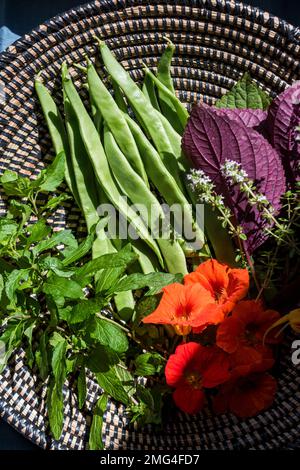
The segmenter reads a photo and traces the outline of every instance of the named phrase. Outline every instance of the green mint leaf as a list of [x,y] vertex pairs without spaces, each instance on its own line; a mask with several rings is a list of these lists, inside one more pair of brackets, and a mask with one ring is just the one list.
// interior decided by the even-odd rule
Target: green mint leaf
[[155,293],[160,291],[165,286],[176,282],[181,284],[183,277],[180,273],[175,275],[167,273],[149,273],[151,274],[134,273],[127,276],[120,280],[116,287],[114,289],[114,293],[119,292],[130,290],[134,290],[141,289],[147,287],[154,289]]
[[65,201],[68,200],[72,199],[72,198],[69,194],[63,193],[58,196],[54,197],[51,197],[43,207],[42,205],[41,212],[52,212]]
[[10,216],[14,218],[19,217],[21,217],[23,222],[24,223],[28,221],[31,215],[32,211],[31,207],[28,205],[15,200],[10,200],[9,208],[7,214],[8,218]]
[[78,402],[78,406],[80,410],[82,409],[85,403],[87,394],[86,374],[86,370],[84,366],[82,366],[82,367],[79,374],[77,382],[77,388]]
[[27,361],[29,365],[29,367],[32,367],[34,362],[34,356],[32,347],[32,343],[33,331],[36,325],[35,326],[35,322],[32,322],[24,331],[24,335],[26,336],[27,340],[27,346],[26,351]]
[[27,247],[29,247],[32,243],[36,243],[40,241],[49,235],[51,231],[51,227],[47,225],[46,221],[45,219],[41,219],[32,225],[28,227],[27,232],[28,230]]
[[140,355],[135,359],[134,363],[136,368],[134,374],[138,376],[152,376],[162,371],[164,366],[165,362],[161,355],[157,353],[145,353]]
[[2,275],[0,272],[0,304],[1,302],[2,294],[4,290],[4,280]]
[[155,405],[153,397],[151,393],[151,390],[139,384],[137,384],[137,396],[152,412],[154,409]]
[[136,392],[136,385],[134,379],[132,375],[129,371],[124,364],[117,364],[113,366],[113,370],[115,371],[116,376],[121,382],[125,390],[129,397],[133,396]]
[[14,269],[8,276],[5,285],[5,290],[7,297],[8,298],[10,302],[10,306],[15,306],[17,301],[17,298],[16,293],[21,287],[21,283],[24,282],[28,281],[30,272],[30,269],[19,269],[21,270]]
[[75,278],[82,286],[82,284],[86,285],[88,282],[88,280],[101,270],[103,270],[120,267],[125,270],[129,265],[137,259],[137,256],[133,253],[113,253],[101,256],[91,261],[90,261],[80,268],[77,271]]
[[51,338],[50,343],[53,348],[52,354],[51,365],[56,385],[58,390],[62,390],[63,386],[66,376],[66,353],[68,345],[67,341],[58,333],[56,331]]
[[68,317],[68,323],[72,325],[86,321],[92,316],[99,312],[104,305],[108,302],[102,298],[93,298],[91,299],[82,301],[77,303],[73,308]]
[[82,289],[80,285],[76,282],[74,280],[59,276],[53,275],[44,283],[43,288],[43,293],[51,295],[55,299],[67,298],[75,300],[84,298],[84,294]]
[[266,110],[270,106],[271,100],[269,96],[252,80],[250,75],[246,72],[242,78],[236,83],[232,89],[216,102],[216,107],[221,108],[233,108],[231,109],[240,108],[259,109]]
[[69,251],[66,257],[63,259],[62,264],[65,266],[72,264],[81,259],[91,250],[95,237],[96,230],[96,226],[93,226],[91,229],[89,234],[83,242],[77,247],[73,250]]
[[[110,269],[101,270],[97,274],[96,292],[99,293],[109,291],[113,292],[114,288],[117,283],[121,278],[125,272],[129,264],[125,263],[124,264],[115,266]],[[132,255],[135,257],[132,252],[131,244],[128,244],[120,250],[118,250],[117,257],[118,261],[119,259],[126,260],[127,255],[130,264]]]
[[48,386],[47,401],[48,415],[50,427],[54,439],[58,440],[61,435],[63,427],[64,413],[63,395],[62,392],[52,380]]
[[49,270],[61,277],[68,277],[66,278],[72,277],[75,271],[70,269],[68,271],[63,265],[62,261],[55,257],[48,256],[44,258],[39,262],[39,266],[42,271],[47,271]]
[[14,221],[10,219],[4,218],[0,218],[0,245],[4,246],[8,246],[12,239],[17,236],[19,225]]
[[108,395],[112,396],[115,399],[125,404],[129,404],[130,398],[129,400],[128,385],[132,390],[132,384],[127,383],[132,381],[131,377],[126,374],[125,378],[120,371],[121,367],[119,366],[120,362],[118,354],[109,347],[98,344],[90,354],[88,359],[87,366],[94,373],[98,383]]
[[4,343],[6,349],[5,354],[1,361],[0,368],[0,373],[2,372],[14,350],[18,348],[22,341],[24,330],[26,326],[26,322],[17,320],[13,320],[6,326],[4,332],[0,337],[0,341]]
[[115,365],[119,363],[119,358],[118,354],[109,347],[98,344],[90,353],[87,362],[87,366],[92,372],[96,373],[100,373],[107,372]]
[[44,331],[41,335],[38,348],[35,353],[35,357],[36,363],[38,367],[41,379],[44,381],[46,380],[49,374],[48,348],[48,339],[47,335]]
[[56,190],[60,185],[64,179],[65,169],[65,154],[62,150],[55,158],[51,164],[47,166],[46,170],[42,170],[40,174],[33,184],[35,189],[42,192],[52,192]]
[[41,253],[52,249],[60,245],[71,246],[72,248],[77,247],[77,242],[74,236],[70,230],[61,230],[61,231],[54,233],[49,239],[43,240],[37,245],[33,249],[32,251],[35,257],[36,256]]
[[115,370],[112,368],[107,371],[95,374],[96,379],[101,388],[109,395],[116,400],[128,406],[130,402],[130,399],[126,390],[122,382],[116,375]]
[[103,419],[104,413],[107,407],[108,398],[106,394],[102,394],[93,411],[93,418],[89,438],[89,450],[100,450],[104,449],[104,443],[103,445],[102,435]]
[[117,325],[113,324],[108,321],[104,319],[98,318],[94,318],[89,324],[87,329],[89,334],[91,338],[103,345],[108,346],[115,351],[119,353],[127,352],[128,347],[128,340],[126,334]]
[[26,177],[22,177],[15,172],[10,170],[6,170],[0,178],[0,182],[7,196],[12,196],[27,197],[31,194],[32,190],[32,181]]

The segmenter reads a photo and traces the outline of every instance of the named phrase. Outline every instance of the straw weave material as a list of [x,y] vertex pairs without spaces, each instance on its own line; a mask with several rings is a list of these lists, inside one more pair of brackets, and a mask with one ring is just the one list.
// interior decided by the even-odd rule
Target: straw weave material
[[[244,4],[221,0],[198,0],[176,1],[154,0],[103,0],[93,2],[55,17],[18,41],[0,56],[0,80],[4,86],[5,100],[0,106],[0,170],[7,168],[33,176],[53,157],[51,144],[33,88],[33,78],[40,69],[45,82],[59,102],[60,98],[60,65],[65,59],[69,65],[75,62],[83,62],[85,53],[97,57],[97,50],[93,38],[95,34],[105,40],[136,81],[141,78],[142,61],[154,68],[166,42],[163,36],[169,36],[177,47],[172,70],[178,94],[184,102],[191,103],[204,99],[208,103],[212,103],[230,88],[245,71],[249,71],[258,83],[274,96],[294,80],[300,78],[300,31],[280,19]],[[207,410],[195,418],[179,413],[160,431],[149,426],[140,431],[129,425],[123,407],[111,402],[105,417],[103,436],[107,448],[180,450],[191,449],[227,449],[240,448],[269,449],[298,447],[300,426],[299,370],[291,361],[291,337],[282,350],[279,368],[279,389],[274,407],[256,417],[242,421],[230,415],[211,416]],[[85,449],[89,422],[89,412],[96,400],[99,389],[91,377],[89,381],[88,407],[83,413],[78,410],[75,396],[69,383],[65,388],[65,420],[63,434],[59,442],[53,441],[47,431],[47,419],[45,409],[45,384],[41,384],[24,363],[24,354],[21,350],[13,359],[0,378],[0,415],[24,435],[43,448],[60,449]],[[84,225],[78,209],[71,203],[67,204],[53,217],[53,223],[57,228],[67,225],[83,235]],[[73,73],[79,85],[79,73],[74,69]]]

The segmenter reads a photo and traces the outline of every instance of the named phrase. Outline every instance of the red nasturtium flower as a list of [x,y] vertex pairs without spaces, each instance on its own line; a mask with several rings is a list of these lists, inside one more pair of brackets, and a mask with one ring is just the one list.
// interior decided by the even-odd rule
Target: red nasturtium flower
[[228,411],[241,418],[246,418],[254,416],[272,405],[275,395],[277,387],[276,381],[269,373],[253,373],[245,377],[242,377],[231,380],[221,386],[219,391],[214,400],[214,411],[217,413],[224,413]]
[[273,354],[272,349],[261,344],[255,347],[244,346],[240,346],[237,351],[229,355],[230,369],[230,374],[232,379],[239,377],[250,375],[249,374],[254,371],[257,372],[262,372],[271,369],[274,365],[275,362]]
[[213,388],[225,382],[229,377],[229,366],[228,355],[216,347],[206,347],[194,342],[188,342],[177,347],[175,353],[170,356],[165,369],[166,380],[168,385],[175,388],[173,398],[177,406],[183,411],[190,414],[194,414],[200,411],[204,405],[205,399],[204,388]]
[[176,333],[184,335],[189,333],[193,327],[202,327],[208,324],[218,324],[224,317],[222,312],[216,304],[212,304],[210,294],[199,284],[187,286],[177,283],[175,283],[163,288],[163,296],[156,310],[142,320],[144,323],[165,324],[174,325]]
[[235,304],[240,300],[246,296],[249,286],[249,275],[247,269],[234,269],[224,264],[219,263],[217,260],[211,259],[199,265],[199,267],[192,273],[185,276],[184,281],[185,285],[200,284],[208,293],[211,299],[211,303],[215,303],[221,307],[225,315],[232,311]]
[[[232,372],[232,376],[247,375],[255,367],[267,369],[271,368],[274,363],[273,355],[271,349],[263,345],[263,340],[265,333],[268,329],[280,316],[278,312],[271,310],[264,310],[262,304],[253,300],[242,301],[237,304],[233,310],[232,315],[224,320],[219,327],[217,331],[216,344],[225,351],[230,354],[230,359]],[[266,344],[270,344],[280,341],[271,335],[266,340]]]
[[[273,310],[264,310],[264,309],[261,303],[254,300],[246,300],[238,303],[233,310],[232,315],[224,320],[217,330],[217,345],[227,352],[232,353],[236,351],[241,346],[247,346],[256,347],[262,345],[265,333],[274,322],[280,318],[280,314]],[[265,344],[272,344],[277,343],[281,340],[270,334],[265,340]]]

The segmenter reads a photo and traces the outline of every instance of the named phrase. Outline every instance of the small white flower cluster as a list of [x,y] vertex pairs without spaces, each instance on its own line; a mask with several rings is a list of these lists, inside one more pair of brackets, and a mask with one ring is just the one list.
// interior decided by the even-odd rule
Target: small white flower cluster
[[212,198],[212,193],[214,189],[214,186],[209,176],[208,176],[201,170],[196,169],[192,169],[186,176],[187,181],[193,193],[197,195],[198,202],[203,203],[210,203]]
[[248,175],[246,171],[241,168],[241,164],[235,161],[230,160],[226,160],[222,166],[221,167],[221,171],[224,177],[230,180],[234,183],[235,183],[239,184],[244,182],[248,179]]

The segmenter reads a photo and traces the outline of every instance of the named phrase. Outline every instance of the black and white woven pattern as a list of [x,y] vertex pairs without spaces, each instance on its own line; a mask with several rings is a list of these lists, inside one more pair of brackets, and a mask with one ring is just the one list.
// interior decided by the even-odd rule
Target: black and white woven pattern
[[[40,69],[49,88],[60,103],[59,81],[60,65],[65,59],[69,65],[75,62],[83,62],[85,53],[97,57],[97,49],[92,38],[95,34],[105,39],[135,80],[141,79],[142,61],[154,68],[165,44],[164,36],[168,35],[177,46],[173,64],[173,73],[176,91],[184,102],[193,103],[202,99],[210,103],[227,91],[247,69],[257,82],[272,95],[276,95],[294,80],[300,78],[300,32],[281,20],[257,9],[234,1],[216,0],[180,0],[172,2],[164,0],[103,0],[93,2],[54,18],[17,42],[0,56],[0,78],[6,97],[5,102],[0,105],[0,169],[9,168],[31,176],[35,175],[53,155],[51,145],[33,87],[34,76]],[[212,416],[207,410],[194,418],[178,412],[160,431],[149,426],[139,431],[129,424],[123,407],[111,402],[106,413],[103,438],[108,449],[182,450],[193,449],[270,449],[299,447],[300,416],[299,370],[291,361],[291,337],[283,348],[278,372],[279,390],[273,407],[255,418],[240,420],[230,415]],[[20,351],[0,377],[0,415],[24,435],[43,448],[60,449],[85,449],[87,441],[87,432],[90,418],[89,413],[99,394],[99,388],[91,377],[89,381],[88,407],[83,413],[78,410],[71,384],[65,385],[65,420],[63,434],[59,442],[54,442],[47,432],[47,418],[45,410],[45,384],[41,384],[24,363],[24,353]],[[67,225],[82,234],[85,229],[79,211],[73,204],[67,202],[54,218],[53,223],[57,228]],[[78,72],[73,69],[74,77],[80,85]]]

